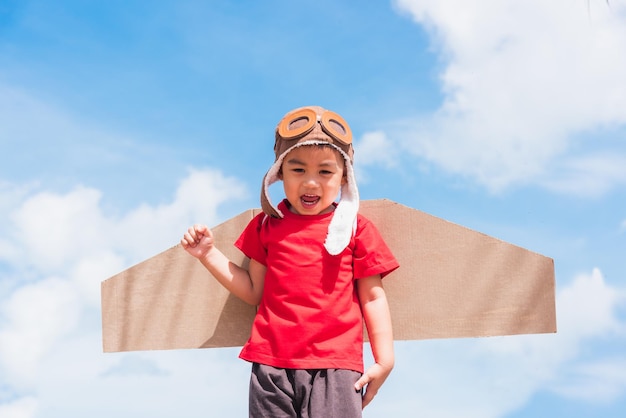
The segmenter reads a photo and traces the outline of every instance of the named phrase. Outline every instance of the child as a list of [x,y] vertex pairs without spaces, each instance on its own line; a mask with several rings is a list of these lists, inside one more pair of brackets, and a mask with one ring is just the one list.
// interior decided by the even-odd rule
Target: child
[[[259,305],[249,340],[242,349],[240,357],[252,363],[249,400],[249,417],[334,417],[341,418],[360,417],[365,406],[373,399],[394,366],[393,339],[389,310],[381,278],[397,268],[398,264],[373,224],[357,213],[359,200],[352,163],[353,155],[351,131],[342,116],[317,106],[297,109],[287,114],[276,127],[275,162],[264,177],[261,195],[262,212],[250,222],[235,244],[250,260],[247,269],[234,265],[214,246],[212,232],[205,225],[195,225],[187,231],[180,242],[187,252],[197,258],[224,287],[247,303]],[[363,374],[363,318],[366,325],[375,363]],[[268,187],[278,180],[282,181],[286,198],[276,207],[270,201]],[[341,190],[340,202],[334,202]]]

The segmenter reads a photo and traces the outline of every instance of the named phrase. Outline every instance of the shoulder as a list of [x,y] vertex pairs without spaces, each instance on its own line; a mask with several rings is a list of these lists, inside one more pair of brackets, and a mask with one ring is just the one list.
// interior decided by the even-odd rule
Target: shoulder
[[265,212],[260,212],[252,218],[249,222],[247,226],[247,229],[253,228],[260,229],[262,226],[270,216],[264,213]]
[[374,223],[367,217],[359,213],[358,215],[357,213],[356,226],[356,230],[357,232],[364,229],[372,229],[377,230],[377,229]]
[[373,245],[374,246],[378,245],[384,239],[380,231],[374,223],[374,222],[365,216],[358,214],[356,222],[356,227],[354,231],[354,235],[355,243],[360,246],[365,246],[369,248]]

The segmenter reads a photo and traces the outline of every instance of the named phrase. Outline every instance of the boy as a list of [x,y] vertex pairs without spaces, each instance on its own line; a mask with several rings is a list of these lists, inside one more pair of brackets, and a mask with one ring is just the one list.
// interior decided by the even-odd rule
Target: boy
[[[249,339],[239,357],[252,363],[249,400],[249,417],[334,417],[341,418],[360,417],[363,409],[373,398],[394,366],[393,339],[389,310],[381,278],[397,268],[398,264],[372,223],[357,213],[359,198],[352,164],[353,152],[351,131],[344,119],[335,113],[316,106],[297,109],[287,114],[277,125],[275,147],[276,161],[264,177],[261,195],[262,212],[251,221],[235,244],[250,260],[247,269],[234,265],[214,245],[211,231],[205,225],[195,225],[187,231],[180,242],[187,252],[197,258],[224,287],[247,303],[259,306]],[[375,363],[363,373],[363,318],[366,324]],[[269,185],[282,180],[285,198],[276,208],[269,199]],[[341,190],[340,202],[334,202]]]

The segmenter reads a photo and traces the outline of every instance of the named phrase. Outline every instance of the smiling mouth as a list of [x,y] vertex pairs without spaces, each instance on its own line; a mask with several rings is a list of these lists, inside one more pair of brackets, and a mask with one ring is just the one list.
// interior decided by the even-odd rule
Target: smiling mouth
[[316,195],[302,195],[301,198],[302,205],[305,207],[312,207],[316,205],[320,200],[320,197]]

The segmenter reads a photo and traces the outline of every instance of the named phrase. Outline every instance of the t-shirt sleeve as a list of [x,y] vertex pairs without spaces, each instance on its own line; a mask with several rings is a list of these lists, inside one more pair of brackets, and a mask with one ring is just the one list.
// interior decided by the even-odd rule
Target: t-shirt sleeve
[[249,258],[253,259],[266,266],[267,251],[265,247],[263,246],[261,238],[261,232],[266,214],[261,213],[251,220],[237,240],[236,240],[234,245],[240,250]]
[[355,236],[355,243],[353,257],[354,278],[358,279],[378,274],[384,277],[399,267],[398,262],[385,242],[375,225],[365,217],[359,216],[357,223],[357,230]]

